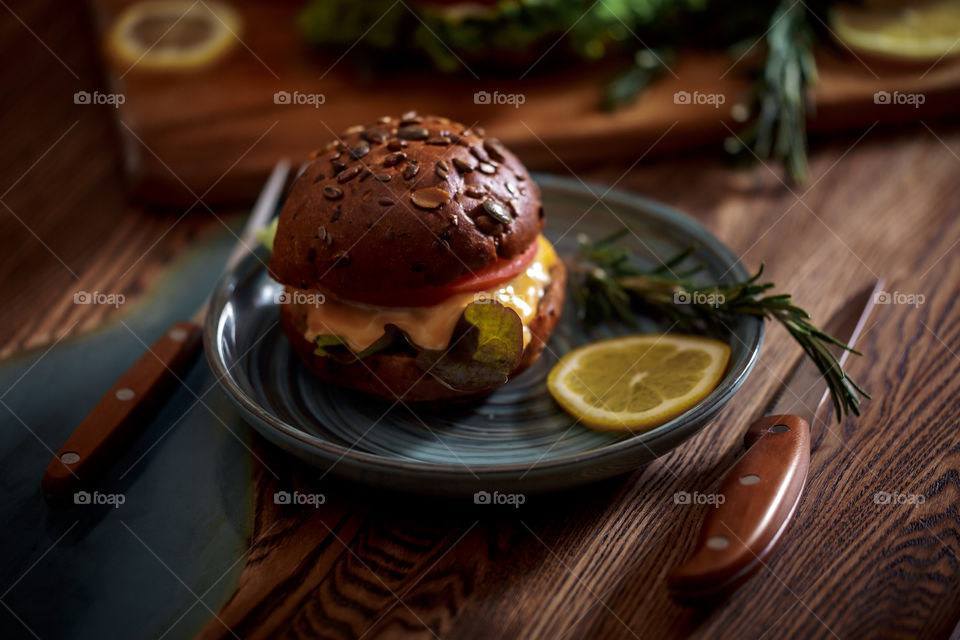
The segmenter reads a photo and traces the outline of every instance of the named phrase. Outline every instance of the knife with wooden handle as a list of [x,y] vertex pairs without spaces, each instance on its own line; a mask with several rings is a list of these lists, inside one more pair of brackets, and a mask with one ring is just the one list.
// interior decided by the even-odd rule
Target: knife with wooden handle
[[[202,347],[202,325],[207,309],[206,301],[188,321],[178,322],[168,329],[110,388],[68,438],[47,467],[41,485],[43,495],[51,501],[63,500],[99,479],[115,459],[148,425],[153,414],[180,385],[192,366]],[[284,160],[275,166],[257,200],[238,242],[227,261],[226,269],[230,269],[257,245],[255,231],[266,226],[275,214],[290,171],[290,164]]]
[[[746,451],[728,472],[716,491],[716,506],[710,508],[705,516],[693,554],[668,576],[668,588],[678,601],[693,604],[709,604],[725,597],[757,570],[766,563],[793,517],[801,499],[810,463],[810,425],[829,396],[827,383],[811,359],[803,357],[771,404],[765,416],[749,425],[744,440]],[[850,345],[855,344],[883,286],[882,280],[850,299],[828,324],[827,331]],[[845,363],[849,351],[836,352],[841,367]]]

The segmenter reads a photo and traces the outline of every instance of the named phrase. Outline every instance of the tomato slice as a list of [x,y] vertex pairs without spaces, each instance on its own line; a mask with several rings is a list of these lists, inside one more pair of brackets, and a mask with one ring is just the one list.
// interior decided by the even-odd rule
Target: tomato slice
[[441,288],[449,289],[453,293],[460,293],[482,291],[492,288],[513,278],[523,271],[533,260],[539,248],[539,241],[535,240],[523,253],[510,259],[499,259],[493,264],[478,272],[465,274],[452,283]]
[[437,287],[425,287],[415,290],[403,291],[399,290],[371,293],[358,296],[355,300],[363,303],[384,306],[409,307],[432,306],[454,295],[488,290],[512,279],[524,270],[533,260],[539,250],[539,241],[535,240],[524,252],[512,258],[499,260],[480,271],[465,274],[451,283]]

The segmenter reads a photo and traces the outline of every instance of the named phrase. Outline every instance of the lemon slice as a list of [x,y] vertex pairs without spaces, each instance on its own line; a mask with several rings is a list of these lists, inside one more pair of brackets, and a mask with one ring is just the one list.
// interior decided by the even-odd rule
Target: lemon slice
[[947,55],[960,53],[960,4],[955,0],[869,0],[861,5],[839,5],[832,7],[829,13],[829,23],[836,38],[853,50],[893,58],[916,61],[932,61]]
[[730,355],[730,349],[726,343],[704,337],[673,334],[648,334],[614,338],[593,343],[567,353],[554,367],[548,377],[548,388],[553,397],[564,409],[589,427],[606,430],[642,431],[664,423],[686,411],[708,395],[723,377]]
[[204,66],[219,58],[232,49],[239,37],[242,21],[238,13],[228,5],[212,1],[197,2],[180,0],[155,0],[135,3],[127,8],[114,22],[108,36],[108,48],[121,62],[141,68],[156,69],[183,69]]

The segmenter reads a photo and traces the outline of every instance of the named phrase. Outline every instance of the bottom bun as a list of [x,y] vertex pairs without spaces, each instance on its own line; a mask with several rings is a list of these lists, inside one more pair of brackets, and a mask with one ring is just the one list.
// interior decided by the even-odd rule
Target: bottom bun
[[[281,310],[281,325],[294,349],[311,370],[322,380],[383,398],[390,401],[425,402],[474,399],[491,393],[498,387],[467,393],[451,389],[421,369],[413,355],[375,353],[358,362],[342,363],[332,358],[314,355],[315,344],[304,337],[303,330],[292,311],[293,305],[282,305]],[[511,378],[521,373],[538,359],[555,327],[561,313],[565,292],[566,272],[562,262],[558,261],[550,270],[551,280],[540,302],[537,314],[528,326],[532,337],[524,350],[519,366],[510,374]]]

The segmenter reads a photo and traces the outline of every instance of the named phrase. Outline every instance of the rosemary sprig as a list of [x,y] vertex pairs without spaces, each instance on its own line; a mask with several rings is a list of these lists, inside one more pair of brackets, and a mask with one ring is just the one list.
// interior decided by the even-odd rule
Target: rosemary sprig
[[628,68],[617,75],[606,85],[601,105],[604,110],[611,111],[621,107],[631,102],[655,80],[663,74],[674,61],[674,52],[669,49],[660,49],[659,52],[645,48],[637,51],[634,56],[634,63]]
[[[757,113],[739,136],[761,160],[774,159],[782,161],[789,178],[801,183],[806,179],[807,161],[806,117],[811,104],[807,90],[819,81],[813,52],[814,38],[808,16],[809,8],[802,2],[783,0],[770,18],[770,25],[766,39],[767,50],[762,71],[756,81],[753,98]],[[739,144],[734,138],[734,153]]]
[[705,269],[702,264],[683,268],[695,249],[688,249],[654,269],[641,268],[630,250],[615,243],[630,231],[626,228],[594,243],[582,236],[580,251],[571,267],[574,297],[581,319],[589,325],[608,320],[620,321],[630,326],[636,326],[636,315],[639,311],[670,319],[680,331],[723,333],[730,321],[739,316],[752,316],[779,322],[813,361],[827,382],[838,420],[851,413],[858,416],[861,397],[870,397],[844,370],[828,346],[833,345],[859,355],[857,351],[812,324],[808,313],[793,303],[790,294],[768,294],[775,285],[770,282],[760,282],[763,266],[751,277],[737,283],[698,285],[692,278]]

